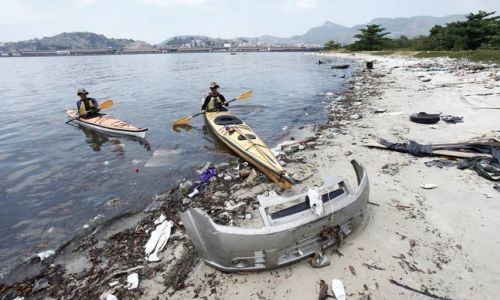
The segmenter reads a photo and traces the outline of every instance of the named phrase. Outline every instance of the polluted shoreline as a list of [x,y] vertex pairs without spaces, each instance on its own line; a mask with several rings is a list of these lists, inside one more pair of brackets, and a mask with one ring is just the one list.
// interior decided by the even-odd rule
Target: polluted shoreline
[[[182,180],[174,187],[165,192],[154,195],[152,201],[143,209],[124,212],[102,222],[90,223],[84,230],[54,249],[50,249],[34,254],[11,268],[0,280],[0,295],[6,299],[19,296],[41,298],[46,297],[65,298],[102,296],[102,291],[97,291],[94,286],[98,282],[86,282],[77,288],[72,288],[73,284],[68,284],[74,276],[81,279],[87,277],[95,271],[97,259],[93,257],[96,245],[100,246],[104,243],[117,243],[129,236],[142,235],[139,243],[137,239],[133,245],[135,256],[143,255],[145,240],[149,232],[151,224],[158,215],[165,215],[168,220],[176,220],[172,229],[173,234],[169,242],[182,241],[189,256],[181,256],[182,266],[187,261],[199,262],[193,248],[178,216],[179,213],[192,206],[193,202],[203,202],[205,205],[195,205],[213,213],[219,212],[227,203],[221,195],[226,195],[236,188],[250,188],[256,185],[263,186],[253,193],[253,198],[261,191],[282,191],[267,178],[238,157],[230,161],[216,164],[208,162],[196,170],[197,175],[214,166],[219,175],[218,180],[224,182],[213,192],[212,182],[190,202],[187,197],[188,192],[193,186],[196,178]],[[309,126],[303,125],[297,128],[290,128],[290,133],[282,137],[290,136],[290,142],[297,144],[292,147],[287,143],[283,144],[294,151],[307,151],[307,149],[317,147],[315,141],[320,134],[322,124],[317,123]],[[244,199],[232,200],[247,203],[235,210],[231,210],[231,214],[236,215],[247,207],[257,208],[258,204],[251,196]],[[213,219],[219,224],[233,224],[236,217],[223,214]],[[336,101],[342,97],[343,92],[329,92],[323,95],[326,101]],[[165,288],[173,288],[172,295],[183,286],[182,274],[177,284]],[[105,245],[109,256],[122,252]],[[114,260],[113,265],[127,266],[126,260],[130,258],[131,254],[118,263]],[[357,76],[357,64],[352,60],[353,78]],[[228,176],[234,166],[242,170]],[[127,273],[123,271],[110,276],[114,278]],[[284,156],[279,156],[281,162],[288,159]],[[140,296],[136,294],[127,294],[126,297]],[[102,272],[96,277],[102,280]],[[211,209],[212,206],[219,206],[216,210]],[[215,195],[217,201],[210,200]],[[149,277],[141,275],[141,280]],[[82,259],[83,255],[91,258]],[[348,90],[345,86],[340,90]],[[156,273],[159,267],[154,267]],[[81,286],[87,286],[87,291]],[[295,174],[298,179],[302,178]],[[325,105],[323,101],[320,105]]]
[[[319,56],[321,60],[336,57],[357,59],[360,66],[342,93],[333,95],[326,122],[294,131],[292,137],[274,149],[278,158],[298,182],[291,190],[282,191],[267,178],[238,159],[216,164],[206,163],[196,171],[201,175],[212,169],[214,175],[190,197],[195,180],[181,182],[178,187],[157,196],[143,212],[109,222],[105,229],[92,229],[90,234],[74,239],[64,247],[19,266],[7,283],[0,284],[0,292],[5,300],[17,297],[70,299],[77,298],[122,299],[187,299],[191,298],[272,299],[279,297],[300,299],[311,298],[325,299],[332,294],[331,287],[343,285],[347,296],[361,299],[414,297],[419,295],[439,299],[463,299],[480,296],[486,298],[497,293],[498,263],[494,241],[500,238],[495,221],[500,215],[497,204],[500,198],[496,184],[472,169],[434,168],[423,164],[430,158],[373,147],[382,138],[400,143],[413,139],[426,144],[449,144],[478,137],[488,138],[492,132],[499,130],[495,109],[482,111],[469,107],[472,101],[488,101],[500,91],[498,67],[446,59],[411,59],[400,57],[383,58],[364,55],[325,54]],[[313,186],[322,186],[322,175],[336,174],[353,183],[357,182],[349,162],[353,158],[366,168],[370,182],[370,197],[363,220],[353,232],[335,245],[323,250],[327,262],[318,264],[315,256],[271,271],[224,273],[206,265],[200,259],[178,213],[196,206],[206,212],[218,225],[258,227],[259,203],[257,196],[275,192],[285,197],[303,193]],[[431,113],[439,112],[462,117],[463,123],[420,124],[410,121],[410,117],[424,111]],[[160,228],[159,245],[148,249],[159,258],[144,253],[151,238]],[[364,69],[364,63],[375,60],[373,70]],[[480,210],[470,210],[470,198]],[[321,67],[332,68],[326,62]]]

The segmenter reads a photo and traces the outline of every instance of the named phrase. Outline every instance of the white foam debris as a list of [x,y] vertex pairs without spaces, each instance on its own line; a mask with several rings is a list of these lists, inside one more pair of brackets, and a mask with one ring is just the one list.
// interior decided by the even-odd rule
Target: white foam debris
[[40,259],[42,261],[51,256],[55,254],[55,250],[51,249],[49,250],[48,250],[38,253],[37,255]]
[[343,283],[341,280],[337,279],[333,279],[332,282],[332,290],[334,294],[336,299],[340,300],[344,300],[346,299],[346,295]]
[[199,191],[196,187],[189,195],[188,193],[188,197],[191,198],[198,194],[199,192]]
[[101,294],[101,297],[100,295],[99,300],[118,300],[116,296],[113,295],[111,290],[109,291],[107,291]]
[[138,273],[132,273],[127,276],[127,286],[126,286],[128,290],[136,289],[138,287],[139,283],[139,277]]
[[438,185],[434,184],[424,184],[420,186],[423,189],[433,189],[438,187]]

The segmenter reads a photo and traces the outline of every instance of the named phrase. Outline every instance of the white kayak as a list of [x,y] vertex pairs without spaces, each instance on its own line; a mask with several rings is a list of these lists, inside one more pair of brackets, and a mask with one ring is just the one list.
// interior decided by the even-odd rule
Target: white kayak
[[[131,124],[108,115],[99,115],[99,116],[92,118],[85,119],[81,118],[76,119],[71,122],[102,132],[120,135],[124,135],[133,136],[141,138],[145,138],[148,128],[139,128],[132,125]],[[77,111],[70,109],[65,109],[69,119],[73,119],[77,117]]]

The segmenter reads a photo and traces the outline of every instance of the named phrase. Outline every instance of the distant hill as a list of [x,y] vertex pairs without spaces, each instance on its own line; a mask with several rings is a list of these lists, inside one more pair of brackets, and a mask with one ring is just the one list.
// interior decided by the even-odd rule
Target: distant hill
[[[402,35],[413,37],[420,35],[428,35],[431,28],[436,25],[444,25],[451,22],[465,20],[465,15],[450,15],[443,17],[419,16],[407,18],[380,18],[374,19],[368,23],[351,27],[344,26],[327,21],[323,25],[312,28],[303,34],[284,38],[267,35],[259,37],[240,37],[228,39],[194,35],[183,35],[170,38],[155,46],[159,48],[188,48],[223,47],[227,46],[236,47],[270,45],[307,45],[322,46],[327,40],[334,40],[342,44],[348,44],[355,41],[354,35],[362,28],[369,24],[379,24],[391,33],[388,37],[398,37]],[[74,32],[70,33],[62,33],[55,36],[10,43],[0,43],[0,50],[59,50],[109,48],[116,49],[149,49],[153,46],[143,41],[138,41],[130,39],[122,39],[108,38],[103,35],[87,32]]]
[[348,44],[355,41],[354,35],[358,33],[360,29],[369,24],[378,24],[385,28],[390,33],[389,37],[398,37],[402,35],[409,37],[413,37],[421,35],[428,35],[431,28],[436,25],[444,25],[451,22],[465,20],[465,15],[450,15],[443,17],[419,16],[407,18],[378,18],[373,20],[366,24],[358,25],[351,27],[344,26],[327,21],[322,26],[314,27],[302,35],[294,36],[287,38],[278,38],[266,36],[266,40],[276,43],[300,43],[312,45],[323,45],[326,41],[331,40],[344,44]]
[[87,32],[73,32],[71,33],[63,33],[50,37],[44,37],[40,39],[35,38],[30,40],[3,44],[3,48],[10,49],[37,50],[59,50],[82,49],[111,48],[116,49],[131,49],[152,48],[151,45],[143,41],[138,41],[130,39],[122,39],[108,38],[103,35]]
[[349,44],[355,41],[354,35],[358,33],[360,29],[369,24],[377,24],[381,25],[390,33],[389,37],[398,37],[402,35],[409,37],[413,37],[421,35],[428,35],[431,28],[437,25],[444,25],[447,23],[465,20],[465,15],[451,15],[443,17],[436,17],[420,16],[408,18],[382,18],[374,19],[368,23],[349,27],[344,26],[327,21],[323,25],[309,29],[306,33],[286,38],[281,38],[270,36],[263,36],[261,39],[273,44],[295,44],[318,45],[322,45],[330,39],[342,44]]

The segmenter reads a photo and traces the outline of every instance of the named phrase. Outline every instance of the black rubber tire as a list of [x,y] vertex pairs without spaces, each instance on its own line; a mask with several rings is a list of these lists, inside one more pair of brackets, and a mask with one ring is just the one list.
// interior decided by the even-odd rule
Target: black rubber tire
[[439,122],[440,120],[440,115],[438,114],[428,114],[424,112],[419,112],[418,114],[414,114],[410,116],[410,120],[413,122],[423,124],[435,124]]

